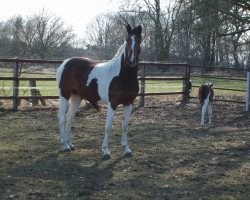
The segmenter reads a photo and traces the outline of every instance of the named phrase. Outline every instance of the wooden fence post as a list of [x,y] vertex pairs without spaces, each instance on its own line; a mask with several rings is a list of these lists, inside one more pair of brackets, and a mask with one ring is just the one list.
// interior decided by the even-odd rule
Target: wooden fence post
[[13,101],[13,110],[18,110],[19,102],[20,101],[16,98],[14,97],[18,97],[19,93],[19,74],[18,76],[19,68],[19,63],[20,62],[16,61],[14,66],[13,67],[13,93],[14,98]]
[[140,106],[144,106],[145,104],[145,66],[143,65],[141,65],[141,93]]
[[[36,81],[34,80],[29,80],[29,84],[31,93],[31,96],[37,96],[38,95],[38,91],[36,89]],[[38,99],[32,99],[32,106],[37,106],[38,104]]]
[[183,90],[182,101],[185,102],[189,100],[190,98],[189,91],[190,93],[189,89],[190,73],[190,66],[189,64],[185,64],[184,78],[183,83]]
[[247,71],[247,84],[246,99],[246,112],[249,112],[250,96],[250,71]]

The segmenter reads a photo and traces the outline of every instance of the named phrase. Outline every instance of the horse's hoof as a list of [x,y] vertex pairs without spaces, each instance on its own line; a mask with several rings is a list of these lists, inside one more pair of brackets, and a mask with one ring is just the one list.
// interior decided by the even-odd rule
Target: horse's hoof
[[105,154],[107,155],[103,155],[103,160],[109,160],[111,158],[110,154]]
[[73,146],[71,146],[70,149],[71,151],[75,151],[75,147]]
[[71,149],[69,148],[67,148],[63,150],[64,153],[69,152],[71,152]]
[[124,158],[128,158],[133,157],[133,156],[132,152],[127,152],[124,154]]

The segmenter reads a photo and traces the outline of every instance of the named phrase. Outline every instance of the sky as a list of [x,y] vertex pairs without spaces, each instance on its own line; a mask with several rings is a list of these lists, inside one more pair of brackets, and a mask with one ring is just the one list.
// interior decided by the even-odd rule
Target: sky
[[97,15],[101,13],[114,12],[118,10],[119,6],[119,1],[115,0],[7,0],[1,5],[0,18],[0,22],[5,21],[15,16],[20,15],[24,17],[29,16],[35,13],[39,13],[43,8],[53,14],[61,18],[65,22],[66,26],[72,26],[75,33],[80,36],[85,34],[86,25],[92,21],[95,17]]

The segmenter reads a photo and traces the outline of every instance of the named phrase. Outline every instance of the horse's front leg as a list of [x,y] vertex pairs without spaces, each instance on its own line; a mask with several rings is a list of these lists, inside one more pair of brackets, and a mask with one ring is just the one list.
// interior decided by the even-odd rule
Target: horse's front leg
[[204,101],[204,103],[202,107],[201,119],[201,123],[200,124],[201,128],[204,128],[205,126],[205,115],[208,105],[209,101],[208,96]]
[[110,153],[108,148],[109,136],[110,131],[112,127],[113,121],[115,114],[115,110],[112,109],[114,108],[112,108],[110,103],[109,103],[107,111],[107,114],[105,128],[105,133],[103,142],[102,147],[103,153],[103,157],[106,161],[107,160],[111,158]]
[[124,106],[123,111],[122,129],[122,135],[121,144],[124,150],[124,156],[127,157],[132,157],[132,151],[129,149],[127,135],[128,131],[128,127],[129,121],[131,114],[132,110],[132,106],[131,104],[128,106]]

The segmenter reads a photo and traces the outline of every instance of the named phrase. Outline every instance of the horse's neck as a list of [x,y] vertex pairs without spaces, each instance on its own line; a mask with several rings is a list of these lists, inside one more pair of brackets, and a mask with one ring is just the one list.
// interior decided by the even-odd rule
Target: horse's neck
[[124,44],[120,46],[120,47],[114,57],[110,60],[104,63],[102,63],[102,65],[103,67],[109,69],[107,68],[111,69],[109,68],[115,68],[114,72],[115,71],[118,71],[116,70],[120,71],[121,69],[121,67],[122,57],[125,52],[126,41],[125,43],[124,41]]
[[130,67],[125,65],[127,65],[125,56],[126,40],[123,45],[121,45],[116,54],[112,59],[105,63],[103,63],[103,67],[105,68],[105,72],[106,70],[110,72],[111,71],[116,75],[120,74],[122,79],[126,80],[130,79],[131,81],[133,80],[137,80],[138,68],[139,67]]
[[116,59],[117,57],[121,57],[124,52],[125,52],[126,42],[126,40],[123,45],[120,46],[118,50],[113,59]]

